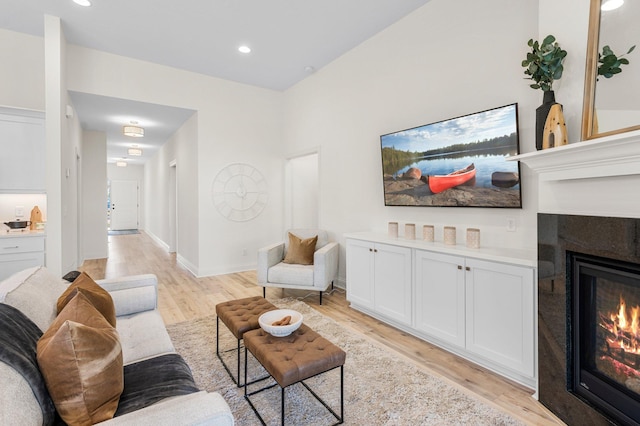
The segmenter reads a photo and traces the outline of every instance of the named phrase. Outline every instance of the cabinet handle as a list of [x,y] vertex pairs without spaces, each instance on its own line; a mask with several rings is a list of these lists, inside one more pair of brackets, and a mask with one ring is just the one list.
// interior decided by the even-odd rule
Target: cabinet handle
[[457,265],[458,270],[462,270],[462,266],[461,265]]
[[9,247],[4,247],[4,249],[17,249],[20,247],[18,246],[13,246]]
[[376,254],[378,250],[376,249],[373,250]]
[[466,271],[470,271],[471,269],[471,268],[467,266],[465,269]]
[[368,251],[373,252],[373,249],[371,248],[368,249],[370,250]]

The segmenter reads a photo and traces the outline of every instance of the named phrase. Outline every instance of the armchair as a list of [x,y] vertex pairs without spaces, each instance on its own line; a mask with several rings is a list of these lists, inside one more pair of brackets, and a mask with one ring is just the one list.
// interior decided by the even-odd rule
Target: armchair
[[[284,241],[267,246],[258,250],[257,274],[258,284],[263,287],[263,296],[266,296],[266,287],[273,287],[303,290],[312,290],[319,291],[319,303],[322,304],[322,294],[333,282],[337,276],[338,269],[339,249],[338,243],[329,241],[327,232],[323,230],[309,229],[292,229],[287,231]],[[313,257],[313,264],[309,265],[293,264],[283,262],[289,248],[289,232],[303,239],[318,236]]]

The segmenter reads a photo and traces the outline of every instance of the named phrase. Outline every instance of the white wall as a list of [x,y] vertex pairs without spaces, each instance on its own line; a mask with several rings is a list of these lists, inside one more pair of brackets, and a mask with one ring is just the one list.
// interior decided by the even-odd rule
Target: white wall
[[[564,75],[555,88],[558,101],[563,103],[571,142],[579,140],[589,2],[574,0],[507,1],[434,0],[306,79],[283,94],[70,45],[65,55],[62,31],[54,19],[53,49],[45,53],[43,38],[0,30],[0,78],[13,84],[0,86],[0,105],[42,110],[45,106],[45,61],[48,80],[59,86],[48,96],[60,123],[64,121],[63,87],[83,92],[193,109],[197,111],[197,151],[182,143],[179,147],[198,157],[188,168],[185,212],[188,240],[181,245],[196,274],[220,273],[252,267],[256,248],[281,238],[283,231],[283,159],[321,147],[319,225],[329,230],[339,241],[344,232],[373,229],[385,231],[388,220],[428,224],[481,227],[483,244],[516,247],[535,247],[536,184],[530,171],[523,165],[523,210],[383,207],[379,142],[380,134],[515,102],[519,103],[522,152],[534,151],[534,115],[543,95],[529,88],[519,64],[527,51],[526,40],[554,33],[568,53]],[[257,167],[268,180],[270,198],[266,209],[256,220],[241,223],[229,222],[218,213],[211,202],[211,184],[217,172],[232,162],[247,162]],[[47,163],[49,180],[61,182],[49,192],[49,220],[61,228],[50,235],[58,241],[57,252],[62,252],[63,209],[71,205],[62,192],[63,171],[72,161],[75,142],[68,144],[59,123],[53,134],[56,144],[53,148],[48,128],[48,149],[56,149]],[[517,232],[506,233],[506,218],[516,218]],[[63,83],[64,67],[69,73]],[[241,256],[244,248],[251,255]],[[155,194],[146,190],[147,198]]]
[[[189,210],[183,214],[179,211],[181,224],[186,223],[187,231],[180,227],[180,239],[184,233],[189,239],[184,243],[178,242],[196,275],[210,275],[255,267],[257,248],[282,236],[282,182],[283,166],[281,146],[282,116],[282,93],[249,86],[75,46],[68,46],[68,85],[69,90],[191,109],[198,111],[197,128],[197,150],[189,149],[188,155],[196,155],[194,163],[179,164],[178,184],[188,186],[184,193]],[[217,212],[211,200],[211,185],[217,172],[228,163],[247,162],[258,168],[267,179],[271,194],[266,210],[257,218],[248,222],[237,223],[228,221]],[[146,198],[159,196],[147,178]],[[164,181],[167,175],[159,175],[150,170],[145,176],[155,176]],[[154,233],[159,232],[153,223],[147,223],[147,228]],[[196,179],[185,178],[180,170],[193,175]],[[190,208],[191,203],[197,204],[194,209]],[[244,249],[249,255],[242,255]]]
[[147,232],[164,245],[168,250],[171,241],[170,228],[170,222],[171,214],[169,210],[173,205],[170,197],[173,193],[169,187],[173,182],[170,177],[171,173],[170,165],[176,161],[176,180],[179,187],[177,194],[179,214],[179,251],[177,255],[181,257],[181,261],[191,270],[197,270],[198,258],[198,247],[197,240],[198,218],[197,192],[193,189],[197,186],[198,116],[194,113],[165,144],[151,160],[145,165],[144,174],[148,189],[145,193],[145,197],[148,208],[146,212]]
[[[450,1],[434,0],[354,49],[285,93],[285,153],[300,151],[315,146],[321,146],[320,177],[320,227],[329,230],[342,245],[340,276],[344,277],[344,233],[372,229],[386,232],[387,221],[395,221],[437,225],[436,237],[442,240],[442,226],[451,224],[461,230],[471,226],[481,228],[483,245],[522,248],[533,248],[536,244],[536,186],[531,173],[523,169],[523,209],[427,208],[385,207],[383,200],[379,135],[515,102],[519,104],[520,139],[521,153],[534,150],[535,108],[540,104],[537,95],[523,79],[522,59],[526,56],[526,41],[537,34],[537,3],[524,0]],[[511,217],[516,219],[517,232],[506,232],[506,221]],[[463,243],[464,232],[458,232],[459,243]]]
[[44,111],[45,107],[44,87],[45,83],[44,48],[44,42],[43,38],[6,30],[0,28],[0,78],[0,82],[0,105]]
[[83,260],[108,258],[107,221],[106,213],[107,209],[107,183],[106,179],[107,173],[106,136],[105,132],[89,131],[84,131],[82,143],[82,212]]

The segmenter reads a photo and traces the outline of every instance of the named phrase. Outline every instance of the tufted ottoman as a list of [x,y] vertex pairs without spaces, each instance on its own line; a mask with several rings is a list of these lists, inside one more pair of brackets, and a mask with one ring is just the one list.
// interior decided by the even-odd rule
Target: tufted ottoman
[[[346,355],[344,351],[308,327],[303,323],[298,330],[285,337],[275,337],[259,329],[249,331],[244,334],[245,356],[245,383],[247,379],[247,350],[254,356],[273,378],[281,388],[281,424],[284,425],[285,411],[285,388],[289,386],[300,382],[313,396],[325,406],[338,421],[337,425],[343,423],[344,400],[344,376],[343,371]],[[340,367],[340,415],[336,414],[303,380],[329,371]],[[273,384],[248,393],[248,386],[245,387],[245,398],[263,424],[265,423],[249,397],[265,390],[272,388]]]
[[[233,300],[217,304],[216,307],[217,320],[216,325],[216,354],[233,381],[240,387],[245,386],[240,384],[240,342],[243,338],[245,332],[259,328],[258,318],[263,313],[277,308],[265,299],[259,296],[246,298]],[[237,377],[234,376],[220,354],[219,347],[219,343],[220,321],[222,321],[231,333],[233,334],[237,341]]]

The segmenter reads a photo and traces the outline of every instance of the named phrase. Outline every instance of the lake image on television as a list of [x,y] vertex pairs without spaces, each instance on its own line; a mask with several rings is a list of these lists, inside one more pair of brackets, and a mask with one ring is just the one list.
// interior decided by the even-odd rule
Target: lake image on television
[[521,196],[519,162],[505,159],[519,153],[517,114],[517,104],[505,106],[381,136],[385,206],[449,206],[521,208]]

